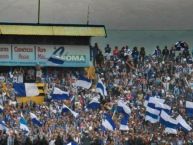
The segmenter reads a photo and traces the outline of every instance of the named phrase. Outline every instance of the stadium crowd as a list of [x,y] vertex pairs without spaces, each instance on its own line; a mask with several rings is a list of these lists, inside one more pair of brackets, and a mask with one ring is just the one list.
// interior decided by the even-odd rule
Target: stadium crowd
[[[90,89],[85,89],[74,86],[71,80],[75,80],[77,75],[85,73],[83,71],[75,70],[69,70],[62,75],[55,72],[49,72],[44,80],[38,80],[49,84],[44,104],[36,104],[32,102],[25,104],[20,104],[16,102],[15,93],[13,88],[10,74],[3,74],[5,78],[4,82],[7,88],[6,93],[3,88],[3,83],[1,83],[0,98],[0,103],[4,110],[0,114],[0,145],[65,145],[69,143],[83,145],[193,145],[193,131],[186,132],[179,128],[176,134],[164,132],[165,127],[158,122],[152,123],[146,119],[146,108],[143,104],[148,97],[153,97],[165,99],[166,104],[172,108],[172,117],[175,118],[180,114],[187,122],[193,128],[193,117],[187,115],[185,107],[185,101],[193,102],[193,64],[191,59],[191,55],[188,48],[176,52],[176,46],[169,49],[166,47],[162,50],[157,46],[153,55],[147,55],[144,47],[139,48],[135,46],[132,50],[127,46],[120,48],[116,47],[112,50],[109,44],[104,48],[104,53],[99,49],[97,43],[93,47],[95,66],[97,77],[103,81],[107,90],[107,96],[103,96],[95,91],[96,80],[93,80],[94,83]],[[128,121],[128,130],[119,130],[122,114],[116,111],[117,103],[119,100],[123,100],[131,110]],[[63,90],[69,90],[71,98],[68,100],[53,100],[50,95],[53,87],[57,87]],[[102,128],[102,121],[104,112],[110,114],[117,128],[113,131]],[[100,109],[87,109],[86,107],[93,98],[99,98],[100,105]],[[78,117],[74,117],[71,113],[61,112],[61,109],[64,103],[71,109],[79,114]],[[34,125],[30,117],[30,112],[36,114],[43,124],[40,126]],[[29,132],[23,131],[20,127],[19,119],[22,117],[26,119]],[[23,72],[21,69],[11,75],[17,75]],[[73,96],[76,101],[71,101]],[[45,75],[43,71],[41,76]]]

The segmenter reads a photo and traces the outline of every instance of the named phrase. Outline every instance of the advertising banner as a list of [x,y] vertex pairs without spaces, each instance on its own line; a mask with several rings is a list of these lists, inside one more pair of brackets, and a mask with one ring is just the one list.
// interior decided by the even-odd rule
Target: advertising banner
[[8,60],[8,63],[11,59],[11,45],[5,45],[7,44],[3,45],[0,45],[0,62],[3,63],[5,62],[5,64]]
[[46,66],[67,67],[85,67],[89,66],[90,58],[90,51],[89,46],[85,45],[56,45],[20,45],[14,44],[10,45],[6,44],[0,44],[0,66],[34,66],[38,65],[42,66]]

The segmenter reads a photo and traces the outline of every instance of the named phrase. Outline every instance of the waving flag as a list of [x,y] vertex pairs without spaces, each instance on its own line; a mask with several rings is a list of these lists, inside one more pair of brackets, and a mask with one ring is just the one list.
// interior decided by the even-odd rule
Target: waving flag
[[146,109],[146,113],[145,120],[150,122],[153,123],[157,123],[159,120],[159,116],[161,111],[163,110],[168,113],[170,113],[171,109],[171,107],[163,103],[166,101],[163,99],[158,98],[154,97],[150,97],[148,101],[147,102]]
[[164,111],[169,114],[171,113],[171,107],[166,104],[160,103],[162,102],[157,102],[155,105],[156,108],[161,111],[161,110],[165,110]]
[[56,87],[54,87],[53,93],[51,95],[52,99],[55,100],[62,100],[69,99],[69,92],[62,91],[62,90]]
[[0,113],[2,113],[4,109],[4,108],[1,104],[0,106]]
[[38,118],[35,114],[30,112],[30,116],[33,123],[34,124],[40,127],[42,127],[43,124]]
[[159,120],[160,111],[156,109],[156,108],[151,106],[147,106],[146,109],[146,113],[145,120],[150,122],[153,123],[157,123]]
[[39,95],[39,91],[37,86],[36,83],[14,83],[13,86],[14,90],[16,94],[16,96],[21,97],[23,97],[28,96],[26,97],[33,96],[37,96]]
[[178,121],[178,125],[186,132],[188,132],[192,130],[192,129],[189,124],[185,121],[181,115],[177,115],[179,116],[175,119]]
[[62,110],[62,112],[69,112],[70,111],[75,118],[77,118],[79,114],[72,110],[67,106],[64,104]]
[[3,131],[5,130],[7,133],[9,130],[7,127],[7,126],[4,121],[0,121],[0,130],[4,130]]
[[127,104],[121,100],[119,100],[118,103],[117,108],[117,112],[129,115],[131,112],[131,108],[130,110],[129,106],[125,105]]
[[91,87],[92,83],[92,81],[82,76],[80,77],[79,77],[75,84],[75,86],[80,87],[87,89],[89,89]]
[[164,111],[162,109],[160,116],[160,123],[166,127],[164,132],[166,133],[173,134],[177,134],[178,121],[174,119]]
[[187,114],[189,117],[193,117],[193,102],[187,101],[186,102],[186,106],[185,104]]
[[27,127],[27,122],[24,118],[22,114],[21,113],[21,117],[19,121],[20,125],[20,129],[22,129],[22,130],[27,132],[28,134],[30,132],[28,126]]
[[147,107],[149,99],[151,96],[147,95],[148,96],[145,96],[144,104],[143,102],[144,107]]
[[102,81],[103,80],[99,79],[96,87],[96,91],[99,93],[103,96],[107,96],[107,92],[106,87]]
[[[14,87],[16,98],[18,103],[30,103],[30,101],[34,102],[38,104],[42,104],[44,102],[45,94],[46,96],[45,91],[45,84],[43,83],[30,83],[34,86],[35,90],[33,93],[33,88],[32,90],[33,86],[31,89],[29,88],[31,87],[26,87],[26,88],[24,87],[28,85],[24,84],[19,85],[16,83],[14,84],[15,88]],[[29,95],[27,97],[26,94],[26,90],[30,90],[31,90],[32,93],[29,93],[30,91],[27,91]],[[21,93],[22,92],[16,90],[20,90],[24,92],[22,96]],[[36,90],[38,87],[38,91]],[[17,93],[20,92],[19,94]],[[19,87],[20,86],[22,87]],[[34,96],[31,96],[32,95]]]
[[100,108],[100,103],[97,98],[93,98],[89,103],[87,106],[88,109],[92,109],[95,110]]
[[111,116],[109,114],[105,113],[104,115],[104,119],[102,121],[102,126],[111,131],[114,131],[116,127],[114,121],[113,121]]
[[148,106],[151,107],[155,107],[156,104],[161,103],[163,104],[165,101],[166,100],[154,97],[150,97],[147,103]]
[[128,124],[127,124],[129,119],[129,115],[127,115],[123,116],[123,118],[121,119],[120,126],[120,130],[125,130],[123,131],[129,130]]
[[[155,107],[155,104],[159,102],[159,103],[163,103],[166,101],[163,99],[158,98],[154,97],[148,97],[148,95],[145,99],[144,104],[145,107],[147,107],[149,103],[150,108],[151,107]],[[152,106],[152,105],[153,105],[154,106]]]

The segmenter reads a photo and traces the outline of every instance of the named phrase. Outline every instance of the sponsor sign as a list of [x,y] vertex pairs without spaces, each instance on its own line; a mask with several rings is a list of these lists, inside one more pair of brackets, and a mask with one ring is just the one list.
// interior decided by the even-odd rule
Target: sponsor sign
[[10,45],[6,44],[0,44],[0,65],[3,66],[34,66],[38,65],[43,66],[47,66],[68,67],[85,67],[89,66],[90,58],[90,51],[89,46],[85,45],[65,45],[61,46],[53,45],[20,45],[14,44]]

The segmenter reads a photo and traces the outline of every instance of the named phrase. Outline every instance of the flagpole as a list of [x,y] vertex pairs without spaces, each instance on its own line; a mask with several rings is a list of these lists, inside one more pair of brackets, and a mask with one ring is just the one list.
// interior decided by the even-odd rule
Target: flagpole
[[38,25],[40,22],[40,0],[38,0]]
[[90,9],[90,3],[88,6],[87,19],[87,25],[89,25],[89,21]]
[[112,118],[113,119],[116,112],[116,108],[117,109],[116,107],[113,113]]

